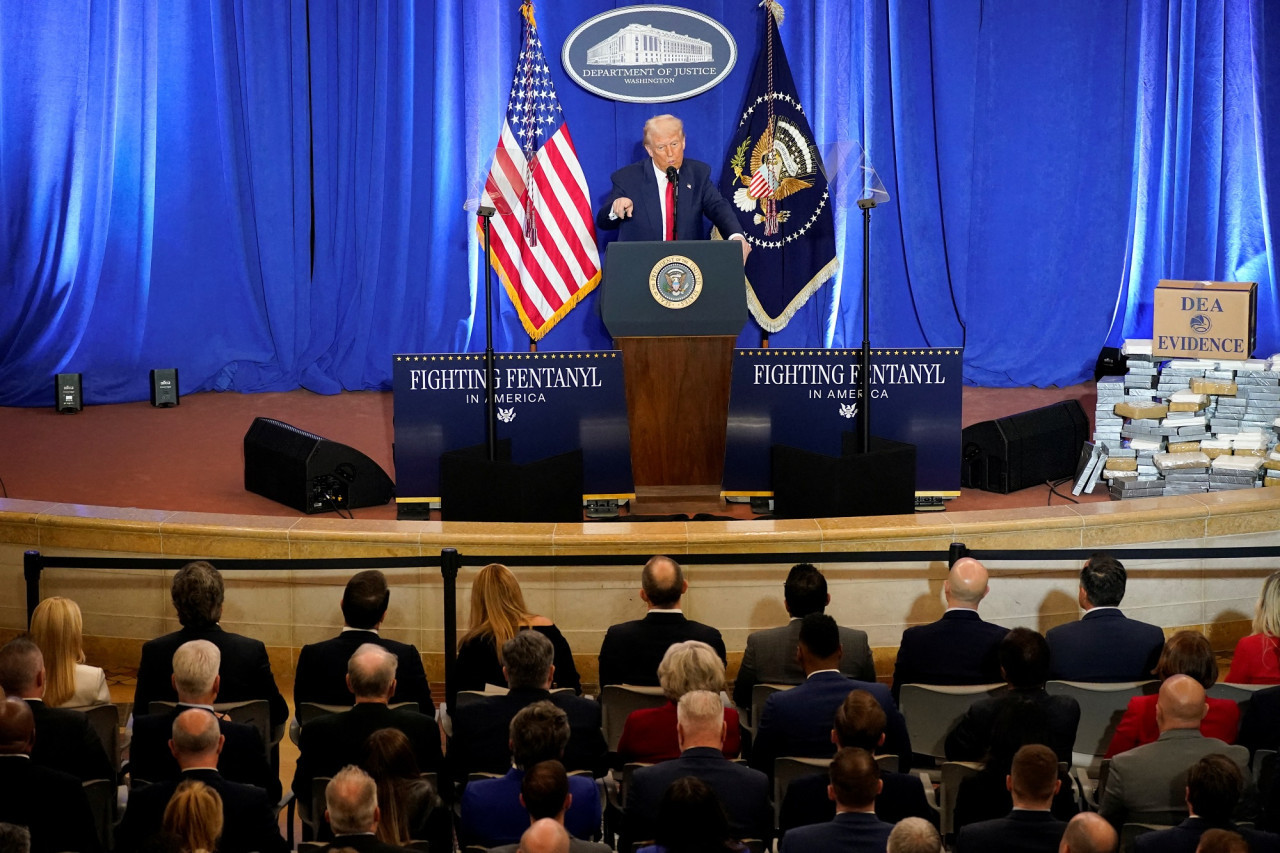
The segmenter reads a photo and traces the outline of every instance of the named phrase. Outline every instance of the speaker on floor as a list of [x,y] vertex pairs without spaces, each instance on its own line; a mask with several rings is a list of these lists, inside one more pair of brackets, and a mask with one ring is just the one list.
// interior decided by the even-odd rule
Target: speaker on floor
[[387,504],[394,495],[394,485],[391,479],[376,462],[354,448],[322,437],[274,419],[257,417],[244,437],[245,489],[308,514]]
[[173,407],[179,405],[178,369],[174,368],[166,369],[151,369],[150,374],[150,396],[151,404],[155,407]]
[[82,373],[58,373],[55,378],[55,410],[60,413],[75,413],[81,411],[83,406],[82,385]]
[[774,516],[780,518],[808,518],[908,514],[915,511],[916,453],[915,445],[872,436],[868,453],[855,453],[858,438],[855,433],[847,432],[842,436],[843,452],[839,458],[783,445],[772,445],[772,489],[774,493]]
[[441,454],[440,462],[441,519],[445,521],[528,522],[581,522],[583,517],[583,457],[581,449],[523,464],[511,462],[511,439],[497,441],[495,460],[489,461],[486,445],[479,445]]
[[1088,437],[1088,419],[1079,402],[1073,399],[1018,414],[972,425],[963,430],[961,480],[963,486],[1005,494],[1028,487],[1074,476],[1082,445]]

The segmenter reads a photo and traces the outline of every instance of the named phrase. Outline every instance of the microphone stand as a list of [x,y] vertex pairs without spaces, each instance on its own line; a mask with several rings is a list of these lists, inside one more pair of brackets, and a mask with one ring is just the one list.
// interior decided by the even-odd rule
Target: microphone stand
[[858,207],[862,210],[863,218],[862,314],[863,332],[859,363],[860,367],[859,394],[861,398],[861,412],[859,436],[858,440],[859,452],[866,453],[870,452],[870,405],[871,399],[870,384],[871,365],[869,337],[870,333],[869,314],[870,300],[869,277],[869,230],[871,209],[876,206],[875,198],[864,198],[857,201]]
[[493,207],[480,206],[476,212],[482,221],[485,263],[485,298],[486,342],[484,361],[485,378],[486,432],[487,459],[491,462],[496,461],[496,417],[495,380],[496,376],[492,329],[492,265],[490,258],[491,218],[496,211]]

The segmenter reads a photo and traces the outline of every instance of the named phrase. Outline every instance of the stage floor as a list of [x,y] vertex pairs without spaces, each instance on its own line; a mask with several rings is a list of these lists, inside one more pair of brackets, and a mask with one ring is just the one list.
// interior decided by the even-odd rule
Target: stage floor
[[[176,408],[156,409],[146,402],[88,407],[76,414],[58,414],[51,408],[0,408],[0,497],[75,504],[267,516],[298,516],[299,511],[244,490],[242,438],[256,416],[271,417],[365,452],[394,478],[392,396],[391,392],[348,392],[328,397],[300,390],[281,393],[246,394],[209,392],[184,396]],[[1013,414],[1068,399],[1078,399],[1092,422],[1097,393],[1093,382],[1064,388],[1024,389],[964,388],[962,425]],[[950,511],[994,510],[1067,503],[1043,485],[1004,495],[968,489],[946,504]],[[697,507],[695,511],[742,518],[755,517],[747,505],[716,502]],[[395,519],[395,503],[353,510],[356,519]],[[1104,489],[1076,499],[1083,502],[1108,500]],[[1058,490],[1070,497],[1070,486]]]

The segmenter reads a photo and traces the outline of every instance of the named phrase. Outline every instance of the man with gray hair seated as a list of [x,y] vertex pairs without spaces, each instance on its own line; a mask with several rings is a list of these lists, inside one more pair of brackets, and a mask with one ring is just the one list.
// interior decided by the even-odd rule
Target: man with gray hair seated
[[361,853],[396,853],[404,849],[387,844],[377,839],[375,833],[381,819],[381,811],[377,801],[377,783],[359,767],[348,765],[336,773],[328,784],[325,793],[326,807],[324,815],[336,837],[326,849],[332,851],[351,849]]
[[571,733],[562,761],[568,771],[585,770],[597,775],[603,773],[607,748],[601,730],[601,711],[597,702],[577,696],[570,691],[552,692],[554,648],[550,640],[539,632],[525,630],[506,642],[502,649],[503,671],[509,686],[508,694],[489,696],[467,703],[463,711],[455,712],[448,763],[455,779],[462,780],[471,772],[504,773],[510,766],[510,726],[517,713],[535,702],[548,701],[566,713]]
[[890,833],[887,844],[886,853],[942,853],[942,840],[937,828],[927,820],[917,817],[907,817],[898,822]]
[[395,693],[397,656],[378,644],[362,644],[352,655],[348,664],[347,684],[355,698],[351,710],[318,717],[302,727],[299,736],[299,756],[292,788],[304,813],[310,815],[312,783],[314,778],[332,776],[346,765],[359,765],[366,756],[365,744],[370,734],[382,728],[397,728],[410,740],[420,772],[440,771],[443,761],[438,727],[434,719],[416,711],[389,708],[389,699]]

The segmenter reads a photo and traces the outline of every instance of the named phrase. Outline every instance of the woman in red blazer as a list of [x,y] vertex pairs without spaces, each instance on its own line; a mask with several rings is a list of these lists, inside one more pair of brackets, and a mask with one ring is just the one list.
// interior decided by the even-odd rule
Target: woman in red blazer
[[1231,683],[1256,684],[1280,684],[1280,572],[1273,572],[1265,581],[1256,606],[1253,627],[1254,633],[1242,638],[1237,644],[1226,682]]
[[[668,648],[658,668],[659,681],[668,702],[660,707],[636,710],[627,715],[617,752],[621,763],[635,762],[654,763],[679,757],[680,751],[677,735],[677,702],[687,691],[704,690],[719,693],[725,688],[725,666],[710,645],[699,641],[691,640],[674,644]],[[740,749],[739,717],[736,709],[726,707],[724,713],[726,732],[722,749],[727,758],[736,758]]]
[[[1217,681],[1218,669],[1209,641],[1199,631],[1184,630],[1176,633],[1167,640],[1154,672],[1155,676],[1162,681],[1173,674],[1185,674],[1196,680],[1207,690]],[[1132,698],[1105,753],[1107,758],[1141,745],[1156,741],[1159,736],[1156,714],[1157,694]],[[1219,739],[1229,744],[1235,743],[1240,716],[1238,704],[1228,699],[1207,698],[1208,711],[1201,723],[1200,730],[1204,736]]]

